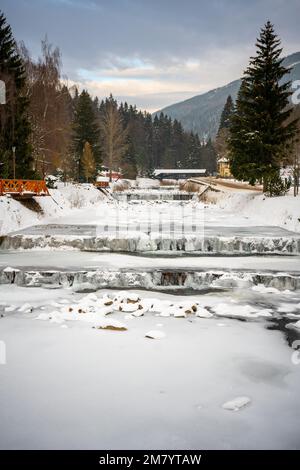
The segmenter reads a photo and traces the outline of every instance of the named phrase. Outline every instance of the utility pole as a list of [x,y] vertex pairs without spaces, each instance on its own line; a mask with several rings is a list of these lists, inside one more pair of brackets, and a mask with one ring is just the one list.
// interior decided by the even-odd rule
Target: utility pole
[[294,168],[294,196],[296,197],[299,193],[299,176],[300,172],[299,163],[297,162]]
[[16,179],[16,162],[15,155],[16,147],[14,146],[12,147],[13,157],[13,179]]

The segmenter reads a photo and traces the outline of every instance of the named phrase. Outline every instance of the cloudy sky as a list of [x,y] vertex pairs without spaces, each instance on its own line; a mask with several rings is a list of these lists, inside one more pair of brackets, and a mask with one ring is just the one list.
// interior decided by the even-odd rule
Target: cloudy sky
[[272,21],[282,39],[285,54],[300,51],[300,0],[88,0],[1,0],[1,7],[12,27],[16,40],[23,40],[34,58],[39,55],[41,39],[47,34],[49,41],[61,49],[63,64],[63,72],[71,83],[75,82],[101,98],[111,93],[120,99],[136,105],[140,108],[153,111],[168,105],[225,84],[239,77],[253,51],[256,36],[263,23],[268,19]]

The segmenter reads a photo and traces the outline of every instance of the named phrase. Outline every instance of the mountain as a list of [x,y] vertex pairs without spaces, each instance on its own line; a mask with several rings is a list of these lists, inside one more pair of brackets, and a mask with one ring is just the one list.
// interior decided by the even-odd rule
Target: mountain
[[[172,118],[179,120],[182,124],[185,130],[198,133],[201,138],[207,138],[208,136],[215,137],[217,132],[221,113],[229,93],[235,101],[241,82],[241,78],[221,87],[217,88],[206,93],[198,95],[184,101],[166,107],[154,113],[159,115],[162,112]],[[286,57],[283,62],[285,66],[291,68],[291,73],[287,76],[287,80],[300,80],[300,51]]]

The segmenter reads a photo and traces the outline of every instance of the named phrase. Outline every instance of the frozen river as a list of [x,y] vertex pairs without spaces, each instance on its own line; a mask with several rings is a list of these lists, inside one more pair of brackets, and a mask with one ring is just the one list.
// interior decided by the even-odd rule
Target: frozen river
[[0,268],[12,267],[22,269],[26,268],[31,269],[69,270],[92,269],[114,270],[118,269],[122,270],[126,269],[144,271],[159,269],[204,270],[214,269],[233,270],[257,270],[283,272],[291,272],[296,273],[300,272],[300,260],[298,256],[192,256],[194,255],[187,256],[185,252],[180,253],[160,254],[160,256],[153,254],[136,255],[112,253],[102,253],[74,251],[66,251],[30,250],[26,251],[0,250]]
[[122,203],[101,203],[92,210],[77,210],[61,219],[47,219],[45,223],[25,228],[2,237],[0,245],[3,249],[31,249],[35,248],[62,249],[75,249],[83,251],[103,251],[136,253],[153,252],[173,252],[227,254],[242,254],[277,253],[286,255],[300,253],[300,234],[264,223],[259,224],[255,217],[251,218],[192,200],[183,202],[173,201],[138,201],[126,204]]
[[[300,449],[300,369],[298,349],[300,342],[300,235],[229,211],[192,201],[133,201],[129,204],[101,202],[90,210],[75,210],[62,219],[48,219],[42,224],[20,230],[1,239],[0,260],[0,448],[13,449],[81,448],[88,449],[156,449]],[[116,289],[126,290],[122,297],[132,296],[125,306],[120,301]],[[226,409],[231,401],[247,405],[236,411]]]
[[[14,449],[80,448],[91,449],[161,448],[166,449],[262,449],[295,449],[300,447],[300,408],[299,403],[300,367],[293,359],[293,350],[289,347],[283,332],[266,329],[271,320],[265,319],[245,322],[222,317],[217,314],[210,318],[198,318],[191,314],[186,318],[160,317],[148,311],[143,317],[126,319],[123,313],[114,313],[111,317],[125,322],[128,331],[110,331],[93,329],[92,324],[85,321],[67,321],[63,323],[35,320],[40,312],[51,312],[61,305],[73,304],[83,296],[67,291],[0,286],[1,301],[18,308],[26,303],[25,309],[8,313],[0,319],[1,337],[6,346],[6,365],[0,365],[1,386],[0,391],[0,447]],[[214,295],[184,297],[184,301],[196,300],[208,308],[228,304],[244,306],[251,303],[249,296],[241,297],[237,291],[232,296]],[[261,308],[268,306],[274,313],[280,305],[295,305],[300,300],[294,295],[280,294],[274,304],[274,294],[252,293],[252,303]],[[245,395],[250,401],[246,407],[238,411],[224,410],[223,403]],[[166,335],[162,340],[151,340],[144,337],[148,330],[160,330]],[[174,300],[172,295],[158,294],[161,301]],[[150,292],[140,292],[139,296],[152,297],[157,295]]]

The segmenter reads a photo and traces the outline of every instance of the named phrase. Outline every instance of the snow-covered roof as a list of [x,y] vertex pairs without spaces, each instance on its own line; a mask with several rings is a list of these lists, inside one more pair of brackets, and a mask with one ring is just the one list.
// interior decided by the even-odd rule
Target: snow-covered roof
[[155,169],[154,171],[154,175],[158,175],[163,173],[166,174],[182,174],[191,173],[195,174],[196,173],[201,174],[206,173],[207,170],[205,169]]

